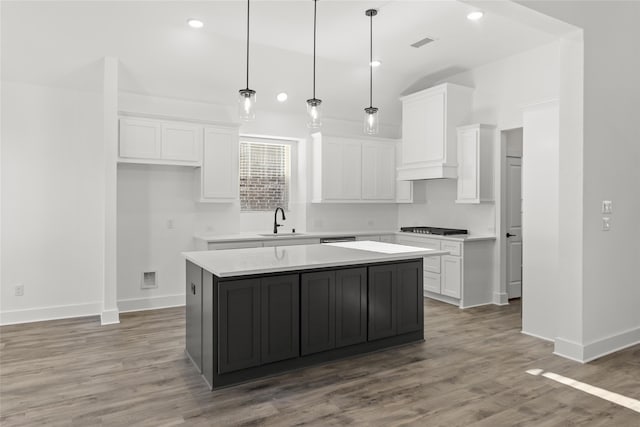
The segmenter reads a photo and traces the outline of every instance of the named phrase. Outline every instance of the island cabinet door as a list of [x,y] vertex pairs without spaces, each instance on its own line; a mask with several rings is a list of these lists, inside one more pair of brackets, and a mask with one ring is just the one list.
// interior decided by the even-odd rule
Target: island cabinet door
[[301,274],[300,293],[301,355],[311,354],[335,348],[336,342],[336,319],[335,315],[336,299],[336,272],[331,271]]
[[262,297],[261,308],[262,314],[261,355],[262,363],[268,363],[298,357],[300,353],[299,335],[300,331],[299,318],[299,274],[268,277],[261,279],[261,293]]
[[256,366],[260,365],[260,347],[261,337],[260,324],[261,306],[260,295],[261,287],[260,279],[237,280],[219,282],[219,295],[218,299],[219,313],[218,374]]
[[367,267],[357,268],[336,271],[336,347],[341,347],[366,342],[367,338]]
[[422,264],[420,261],[397,264],[397,330],[398,334],[416,331],[423,329],[423,300],[422,296],[423,278]]
[[200,372],[202,371],[202,269],[194,264],[188,261],[186,269],[186,344],[186,349],[189,356]]
[[369,310],[368,323],[368,341],[397,335],[397,303],[396,280],[397,270],[396,265],[381,265],[369,267],[368,274],[368,306]]

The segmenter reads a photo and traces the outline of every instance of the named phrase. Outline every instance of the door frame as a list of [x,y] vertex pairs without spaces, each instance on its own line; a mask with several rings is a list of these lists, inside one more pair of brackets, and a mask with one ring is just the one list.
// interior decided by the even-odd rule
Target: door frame
[[506,180],[507,176],[507,162],[508,152],[507,148],[508,132],[518,129],[522,129],[522,125],[512,128],[500,129],[500,138],[499,149],[496,150],[498,168],[498,175],[496,181],[496,186],[498,186],[499,202],[496,207],[496,222],[498,230],[496,238],[499,263],[498,266],[499,288],[494,297],[494,303],[501,305],[508,305],[507,276],[507,239],[505,236],[507,232],[507,226],[506,222],[507,214],[507,184]]

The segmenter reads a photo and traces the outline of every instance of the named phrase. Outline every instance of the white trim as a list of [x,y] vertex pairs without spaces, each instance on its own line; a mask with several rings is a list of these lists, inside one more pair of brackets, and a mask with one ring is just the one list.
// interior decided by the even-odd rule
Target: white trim
[[508,294],[503,292],[494,292],[493,297],[493,304],[495,305],[502,306],[509,305],[509,301]]
[[176,122],[181,122],[198,124],[210,126],[217,126],[239,128],[241,123],[233,122],[228,122],[196,119],[184,117],[180,117],[160,114],[135,112],[123,110],[118,110],[118,117],[128,117],[143,118]]
[[116,324],[120,323],[119,318],[119,313],[118,309],[110,309],[112,310],[108,310],[102,311],[101,315],[101,325],[105,325]]
[[554,342],[554,340],[532,333],[521,330],[521,333],[525,335],[526,335],[539,339],[549,342]]
[[6,325],[27,323],[80,317],[97,316],[101,314],[102,301],[88,303],[34,308],[5,311],[0,312],[0,325]]
[[587,363],[607,355],[635,345],[640,344],[640,327],[626,331],[584,344],[585,345],[560,338],[556,338],[555,343],[554,354],[569,359],[582,363]]
[[185,294],[177,294],[175,295],[167,295],[144,298],[138,298],[118,300],[118,306],[121,312],[128,312],[150,310],[181,306],[185,306]]

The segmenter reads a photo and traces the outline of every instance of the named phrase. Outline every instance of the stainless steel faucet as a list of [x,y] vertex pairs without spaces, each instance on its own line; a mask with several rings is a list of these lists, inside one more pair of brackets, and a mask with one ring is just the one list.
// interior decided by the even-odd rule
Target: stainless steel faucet
[[286,220],[285,212],[284,211],[282,207],[278,207],[275,209],[274,216],[274,222],[273,233],[276,234],[277,234],[278,230],[278,227],[282,226],[282,224],[278,224],[277,221],[277,215],[278,211],[281,211],[282,213],[282,219],[283,221]]

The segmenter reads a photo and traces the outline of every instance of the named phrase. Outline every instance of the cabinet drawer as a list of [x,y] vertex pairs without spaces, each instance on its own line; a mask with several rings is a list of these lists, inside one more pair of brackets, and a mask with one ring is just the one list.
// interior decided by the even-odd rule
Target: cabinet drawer
[[443,250],[449,251],[451,256],[461,256],[462,251],[461,250],[461,243],[448,241],[443,241],[441,247],[442,251]]
[[424,271],[423,274],[423,286],[424,290],[436,293],[441,293],[441,278],[440,274]]
[[423,257],[423,270],[435,273],[440,273],[440,268],[441,261],[440,256],[430,256],[428,257]]

